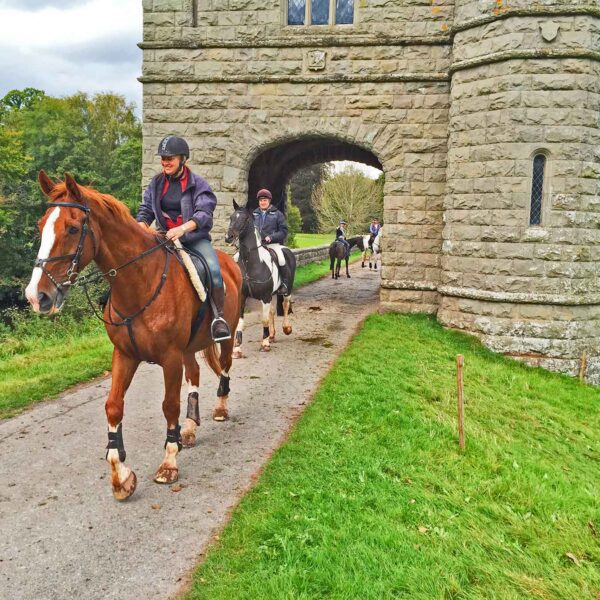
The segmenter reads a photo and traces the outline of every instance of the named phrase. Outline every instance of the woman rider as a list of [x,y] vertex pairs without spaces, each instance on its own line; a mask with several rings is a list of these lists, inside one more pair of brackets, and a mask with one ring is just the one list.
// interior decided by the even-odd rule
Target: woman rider
[[348,257],[350,252],[350,245],[346,239],[346,227],[347,223],[344,219],[340,220],[338,228],[336,230],[336,240],[341,242],[344,244],[346,251],[346,257]]
[[[258,208],[254,210],[253,214],[254,222],[259,232],[263,244],[274,248],[279,245],[285,243],[288,233],[288,228],[283,213],[271,204],[272,200],[272,193],[267,189],[260,189],[257,194]],[[282,282],[277,292],[285,296],[289,295],[291,291],[290,288],[291,272],[287,264],[283,266],[277,264]]]
[[180,239],[184,246],[204,257],[209,268],[212,282],[210,289],[214,319],[211,325],[211,336],[216,343],[232,338],[227,322],[223,319],[224,287],[217,256],[211,244],[210,231],[213,225],[213,213],[217,202],[216,197],[208,183],[201,177],[195,174],[185,165],[189,155],[189,146],[183,138],[171,135],[166,137],[160,142],[157,153],[161,158],[162,171],[152,179],[145,192],[136,219],[142,227],[147,227],[156,219],[158,229],[165,230],[167,239],[174,240]]

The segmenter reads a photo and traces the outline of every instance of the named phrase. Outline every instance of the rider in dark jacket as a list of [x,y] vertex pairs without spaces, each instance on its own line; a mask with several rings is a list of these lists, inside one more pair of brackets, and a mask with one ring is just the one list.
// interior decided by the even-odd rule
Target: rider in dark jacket
[[[270,191],[266,189],[261,189],[257,194],[257,198],[259,207],[253,211],[254,222],[259,232],[262,242],[269,247],[285,243],[288,233],[288,228],[283,214],[271,204],[272,200],[272,195]],[[282,282],[278,292],[284,295],[289,295],[290,291],[291,272],[287,264],[282,266],[278,264],[280,276]]]
[[201,177],[195,174],[185,165],[189,155],[189,148],[187,143],[182,137],[168,136],[159,143],[158,153],[161,157],[162,171],[153,178],[145,191],[143,201],[139,208],[136,219],[142,226],[147,227],[155,220],[158,228],[166,232],[166,238],[173,240],[181,238],[182,244],[204,257],[210,271],[212,284],[210,288],[214,318],[210,328],[213,340],[218,342],[230,339],[231,335],[228,324],[223,318],[224,296],[224,287],[217,256],[211,244],[210,231],[213,225],[213,213],[218,200],[207,182]]
[[344,219],[340,220],[338,228],[336,230],[336,240],[344,244],[346,251],[346,257],[349,257],[350,249],[350,245],[346,239],[346,227],[347,223]]

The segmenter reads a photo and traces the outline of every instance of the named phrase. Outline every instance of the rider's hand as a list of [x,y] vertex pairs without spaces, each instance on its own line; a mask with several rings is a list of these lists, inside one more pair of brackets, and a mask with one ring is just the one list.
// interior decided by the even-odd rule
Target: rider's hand
[[270,236],[266,236],[264,239],[265,243],[271,243],[271,238]]
[[176,240],[180,238],[186,233],[186,229],[182,226],[178,226],[171,229],[167,231],[166,236],[167,239],[172,241]]

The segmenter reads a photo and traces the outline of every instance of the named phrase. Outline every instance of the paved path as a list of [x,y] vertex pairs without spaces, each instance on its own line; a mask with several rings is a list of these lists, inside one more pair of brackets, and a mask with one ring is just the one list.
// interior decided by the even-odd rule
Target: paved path
[[321,379],[363,318],[377,308],[379,275],[353,266],[351,280],[321,280],[298,291],[294,297],[293,334],[288,337],[281,335],[279,318],[277,340],[270,354],[258,353],[261,325],[256,311],[247,317],[244,350],[247,358],[233,362],[229,422],[216,424],[210,417],[219,381],[202,363],[201,418],[197,446],[179,455],[181,492],[153,483],[152,477],[163,456],[165,424],[162,414],[162,371],[154,365],[141,366],[126,397],[124,432],[128,463],[136,472],[139,484],[133,497],[123,504],[112,498],[108,465],[104,460],[106,440],[105,402],[111,378],[97,381],[39,406],[22,416],[0,423],[0,598],[29,600],[62,599],[164,599],[178,592],[212,536],[221,528],[243,492],[252,485],[253,477],[281,442]]

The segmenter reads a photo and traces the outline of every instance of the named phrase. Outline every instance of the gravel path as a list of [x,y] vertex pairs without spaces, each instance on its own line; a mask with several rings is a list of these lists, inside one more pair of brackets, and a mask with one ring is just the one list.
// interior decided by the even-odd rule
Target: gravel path
[[136,472],[139,484],[133,497],[123,504],[112,498],[108,466],[105,461],[106,427],[104,404],[110,384],[109,377],[81,387],[20,416],[0,423],[0,526],[0,598],[15,599],[166,599],[179,591],[213,535],[224,525],[229,512],[280,443],[340,351],[346,346],[361,320],[378,307],[379,275],[353,265],[351,280],[321,280],[294,293],[293,335],[285,337],[277,320],[277,340],[268,355],[257,352],[262,328],[256,310],[247,316],[244,343],[246,358],[233,362],[229,410],[232,419],[225,423],[212,422],[211,416],[218,380],[202,362],[201,417],[197,446],[178,455],[181,489],[153,484],[152,477],[163,456],[165,422],[162,413],[162,370],[146,363],[140,368],[127,395],[123,429],[128,463]]

